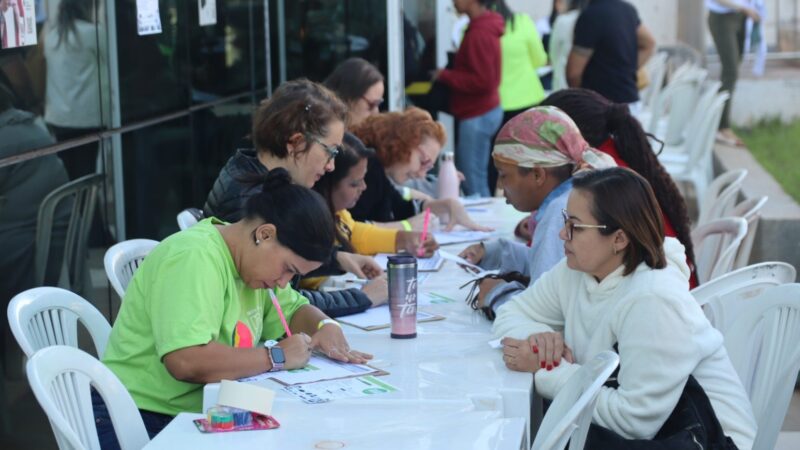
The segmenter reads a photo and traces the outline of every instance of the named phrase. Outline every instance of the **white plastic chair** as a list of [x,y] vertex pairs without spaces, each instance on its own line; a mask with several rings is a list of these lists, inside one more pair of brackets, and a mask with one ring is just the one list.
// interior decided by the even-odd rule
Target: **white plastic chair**
[[640,93],[643,110],[648,110],[652,109],[653,102],[660,94],[663,90],[667,69],[667,65],[668,53],[664,52],[659,52],[646,63],[645,67],[647,71],[650,82]]
[[653,106],[650,122],[647,126],[647,131],[653,134],[667,144],[672,145],[680,144],[683,139],[683,132],[696,105],[699,95],[701,80],[694,77],[685,77],[668,85],[661,94]]
[[749,262],[757,229],[760,221],[760,211],[768,200],[767,195],[759,198],[748,199],[736,205],[730,213],[730,216],[736,217],[740,217],[746,220],[748,224],[748,229],[747,234],[741,245],[734,261],[733,269],[738,269],[746,266]]
[[60,448],[100,450],[99,441],[92,407],[90,387],[94,387],[106,404],[117,438],[123,450],[137,450],[143,448],[150,440],[136,405],[124,386],[116,376],[98,360],[78,349],[65,346],[52,346],[38,352],[30,358],[27,364],[27,376],[35,397],[46,413]]
[[747,222],[741,218],[727,217],[708,222],[692,231],[691,236],[695,251],[698,280],[701,284],[730,272],[733,267],[734,260],[741,244],[747,233]]
[[659,155],[659,159],[669,174],[677,181],[691,184],[695,191],[697,198],[702,198],[712,176],[713,168],[713,162],[712,155],[716,134],[721,118],[725,102],[730,95],[726,92],[717,93],[700,121],[696,123],[689,123],[685,137],[685,151],[680,153],[670,152],[663,152]]
[[196,224],[200,220],[204,218],[203,211],[197,208],[187,208],[180,212],[177,216],[177,222],[180,230],[182,231]]
[[738,198],[742,184],[748,173],[747,169],[736,169],[721,174],[712,181],[699,203],[699,211],[698,226],[719,218],[729,216]]
[[61,288],[51,287],[38,287],[18,293],[10,302],[7,310],[9,326],[16,340],[27,357],[46,347],[57,345],[66,345],[78,348],[77,323],[79,320],[88,331],[93,341],[98,357],[102,357],[112,328],[106,319],[94,306],[77,294]]
[[767,288],[758,296],[741,303],[740,310],[730,327],[722,332],[730,359],[749,396],[758,427],[753,449],[773,449],[789,406],[800,367],[800,284],[792,283]]
[[106,251],[104,258],[104,265],[107,276],[112,286],[121,299],[123,298],[128,285],[147,254],[158,245],[158,241],[146,239],[134,239],[115,244]]
[[745,304],[758,296],[766,289],[770,287],[794,282],[796,278],[796,270],[792,265],[782,262],[763,262],[735,270],[699,286],[691,291],[695,299],[702,308],[712,325],[720,331],[727,330],[733,320],[737,318],[739,305]]
[[605,351],[596,355],[569,378],[566,384],[553,400],[543,419],[531,448],[533,450],[563,450],[569,440],[569,450],[583,449],[600,389],[619,364],[619,357],[615,352]]

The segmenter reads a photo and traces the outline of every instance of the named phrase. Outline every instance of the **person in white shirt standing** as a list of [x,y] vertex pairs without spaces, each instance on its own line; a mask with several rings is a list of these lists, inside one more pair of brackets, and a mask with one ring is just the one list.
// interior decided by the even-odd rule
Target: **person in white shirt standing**
[[709,30],[711,34],[719,55],[722,68],[721,75],[721,91],[728,91],[731,95],[725,105],[716,140],[729,145],[742,146],[742,142],[731,129],[730,118],[730,107],[738,75],[739,66],[742,60],[746,31],[745,24],[747,17],[756,22],[760,22],[760,15],[751,5],[750,0],[706,0],[706,6],[709,12],[708,19]]
[[509,369],[534,373],[536,393],[552,400],[581,365],[600,352],[614,349],[620,356],[619,372],[601,388],[585,448],[643,449],[752,448],[757,428],[748,397],[727,355],[722,335],[714,329],[688,290],[689,271],[681,244],[673,238],[665,239],[662,219],[653,191],[644,178],[627,168],[608,168],[576,175],[564,214],[564,226],[560,232],[566,258],[499,310],[493,328],[496,337],[503,338],[503,360]]

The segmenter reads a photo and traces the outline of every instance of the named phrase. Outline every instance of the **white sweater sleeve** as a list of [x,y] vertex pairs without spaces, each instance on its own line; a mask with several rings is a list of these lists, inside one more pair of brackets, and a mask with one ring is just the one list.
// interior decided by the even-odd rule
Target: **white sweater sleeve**
[[498,314],[493,324],[493,332],[497,338],[508,337],[519,339],[525,339],[532,334],[563,329],[564,323],[563,309],[559,302],[558,287],[566,281],[562,278],[571,272],[566,266],[566,262],[563,260],[550,271],[544,274],[529,287],[514,297],[498,310]]
[[697,328],[692,317],[687,315],[678,301],[671,301],[653,296],[639,297],[632,302],[628,313],[619,316],[617,340],[621,363],[618,374],[619,389],[601,388],[593,418],[594,422],[627,438],[651,439],[656,434],[673,410],[682,392],[687,379],[704,355],[695,343],[697,338],[693,335]]

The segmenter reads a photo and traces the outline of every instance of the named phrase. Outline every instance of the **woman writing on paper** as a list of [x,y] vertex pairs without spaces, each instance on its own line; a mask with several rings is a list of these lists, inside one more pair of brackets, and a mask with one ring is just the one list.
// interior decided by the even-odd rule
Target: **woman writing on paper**
[[[250,376],[269,371],[304,367],[313,348],[337,360],[362,363],[372,357],[350,349],[340,327],[288,285],[293,276],[317,269],[332,251],[334,238],[332,218],[322,198],[311,190],[293,183],[285,170],[275,168],[261,179],[262,191],[251,196],[245,206],[243,219],[232,224],[212,217],[165,239],[149,254],[132,279],[111,333],[103,361],[120,379],[136,402],[151,438],[181,411],[201,412],[202,384]],[[94,395],[95,413],[101,440],[114,439],[113,428],[100,398]],[[281,324],[281,311],[292,333],[273,348],[265,349],[260,342],[279,339],[289,332]],[[276,311],[269,295],[274,293],[281,307]]]
[[474,230],[490,230],[473,222],[458,199],[433,199],[426,196],[415,200],[410,193],[404,196],[394,185],[401,185],[411,178],[421,178],[432,168],[446,140],[443,126],[431,118],[430,114],[421,109],[412,107],[402,112],[385,113],[368,117],[351,131],[367,146],[375,149],[376,155],[368,159],[365,190],[350,212],[355,220],[382,222],[389,227],[421,230],[425,208],[430,208],[432,213],[445,218],[449,229],[458,224]]
[[[378,253],[392,253],[405,251],[414,255],[420,246],[421,232],[400,230],[366,223],[354,220],[347,209],[354,206],[365,190],[368,158],[375,154],[369,149],[353,134],[345,133],[342,151],[338,157],[335,170],[327,174],[313,188],[322,195],[334,215],[338,234],[337,239],[344,248],[351,248],[355,253],[371,255]],[[430,257],[439,246],[430,234],[422,245],[426,257]]]
[[585,448],[590,449],[656,448],[650,440],[663,441],[657,448],[752,448],[757,426],[747,396],[725,350],[722,335],[713,328],[688,290],[689,271],[682,245],[674,238],[665,238],[662,218],[652,189],[643,177],[624,167],[591,171],[575,177],[564,214],[564,225],[560,233],[566,258],[499,310],[493,328],[495,336],[503,338],[503,360],[509,369],[534,373],[536,392],[552,400],[583,363],[602,351],[615,350],[620,358],[618,375],[601,388]]

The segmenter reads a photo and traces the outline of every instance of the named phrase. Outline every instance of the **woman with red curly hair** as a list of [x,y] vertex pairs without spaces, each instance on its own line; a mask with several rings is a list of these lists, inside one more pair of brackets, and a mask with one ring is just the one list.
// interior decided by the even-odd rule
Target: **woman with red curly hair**
[[454,199],[412,199],[410,195],[404,195],[395,187],[411,179],[423,177],[433,166],[446,140],[446,136],[443,126],[431,118],[430,114],[421,109],[412,107],[402,112],[392,112],[370,116],[351,130],[367,146],[375,149],[376,155],[369,158],[365,180],[367,187],[357,203],[350,211],[354,219],[359,221],[394,222],[395,226],[409,229],[413,226],[405,219],[410,219],[416,225],[421,225],[420,212],[428,208],[439,217],[448,218],[448,230],[458,224],[474,230],[487,230],[472,221],[459,201]]

